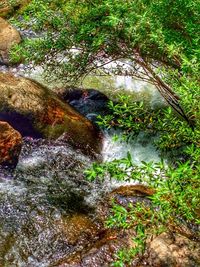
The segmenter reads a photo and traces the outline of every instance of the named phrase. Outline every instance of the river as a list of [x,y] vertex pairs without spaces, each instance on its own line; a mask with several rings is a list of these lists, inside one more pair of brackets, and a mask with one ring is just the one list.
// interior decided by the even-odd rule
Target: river
[[[80,245],[70,245],[68,235],[63,233],[63,228],[74,214],[85,214],[95,221],[95,209],[102,197],[113,189],[120,186],[122,183],[106,180],[102,183],[96,182],[90,183],[84,179],[83,171],[91,166],[92,160],[87,156],[82,154],[80,150],[75,150],[61,141],[34,140],[28,137],[23,139],[23,147],[16,170],[0,169],[0,266],[39,267],[55,266],[55,262],[81,249]],[[153,107],[165,104],[157,91],[153,86],[129,77],[120,76],[100,77],[89,76],[83,82],[81,86],[85,88],[93,88],[97,89],[114,100],[117,94],[123,92],[131,95],[134,100],[147,100]],[[153,144],[156,136],[149,137],[142,132],[133,140],[129,142],[125,142],[120,138],[116,141],[113,141],[113,136],[117,135],[120,137],[121,133],[116,130],[104,132],[103,148],[101,154],[104,161],[110,161],[117,158],[122,158],[126,156],[128,151],[132,156],[134,163],[139,165],[143,161],[151,161],[158,162],[160,158],[159,152]],[[41,68],[31,70],[22,64],[17,67],[8,68],[2,65],[0,71],[9,71],[18,75],[22,75],[36,80],[48,86],[48,82],[44,81]],[[51,88],[56,87],[52,83]],[[130,181],[131,184],[135,183]]]

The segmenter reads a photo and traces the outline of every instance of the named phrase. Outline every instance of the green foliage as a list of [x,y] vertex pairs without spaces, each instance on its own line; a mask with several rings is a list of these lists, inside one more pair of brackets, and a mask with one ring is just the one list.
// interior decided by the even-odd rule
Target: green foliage
[[108,108],[112,111],[112,115],[108,115],[104,117],[99,117],[99,121],[98,124],[105,127],[110,128],[114,126],[121,128],[126,130],[126,133],[133,132],[136,134],[138,134],[142,128],[145,129],[147,125],[152,119],[152,115],[153,115],[150,110],[145,110],[144,108],[144,104],[143,102],[137,103],[139,102],[133,102],[133,101],[130,96],[119,95],[119,100],[117,104],[114,104],[111,100],[108,104]]
[[[64,0],[60,1],[56,0],[51,1],[43,0],[32,0],[24,12],[24,21],[21,22],[22,26],[31,25],[37,31],[48,31],[48,50],[46,44],[47,40],[47,36],[40,36],[41,45],[40,50],[41,56],[39,61],[36,51],[37,43],[37,38],[33,40],[32,47],[32,51],[26,41],[22,44],[21,57],[29,60],[29,55],[37,65],[45,62],[45,54],[48,54],[48,59],[54,63],[46,66],[49,71],[53,70],[52,65],[56,66],[58,78],[64,78],[67,80],[75,80],[83,76],[97,68],[96,62],[99,61],[102,65],[111,60],[122,59],[128,59],[133,63],[138,53],[146,61],[150,63],[159,62],[167,72],[168,70],[167,66],[171,66],[177,70],[179,74],[194,75],[198,75],[200,50],[199,49],[199,19],[200,15],[198,1],[188,0],[190,1],[180,0],[176,1],[156,0],[153,1],[141,0],[136,1],[132,0],[123,1],[115,0],[102,0],[86,1]],[[67,64],[62,62],[55,64],[55,56],[64,51],[68,58]],[[75,48],[79,49],[80,53],[74,54],[71,48]],[[27,47],[31,53],[27,54]]]
[[[177,93],[180,87],[185,91],[193,87],[197,87],[198,75],[200,69],[199,60],[200,56],[199,43],[199,20],[200,16],[199,5],[192,0],[187,1],[183,0],[174,1],[158,0],[151,1],[143,0],[136,1],[132,0],[123,1],[115,0],[104,0],[84,1],[66,0],[60,1],[32,0],[23,13],[24,19],[21,23],[22,27],[31,26],[35,31],[39,31],[38,38],[29,39],[14,47],[11,53],[11,60],[15,63],[21,60],[30,61],[36,65],[42,65],[46,71],[46,76],[50,79],[60,79],[70,82],[78,82],[90,73],[95,74],[100,68],[100,73],[111,74],[122,74],[136,77],[153,83],[172,106],[177,105],[175,98],[169,91],[168,87]],[[109,68],[105,67],[111,62],[115,62],[114,66]],[[121,61],[125,64],[126,68],[122,68]],[[186,118],[184,112],[180,111],[181,115]],[[188,107],[184,105],[184,110]]]
[[[194,124],[194,129],[188,126],[175,115],[169,107],[153,110],[144,103],[134,103],[132,99],[124,96],[119,97],[117,104],[109,103],[112,114],[100,119],[99,124],[108,127],[116,127],[121,129],[127,138],[133,138],[141,131],[158,136],[155,145],[162,151],[173,151],[179,149],[186,160],[181,162],[172,162],[167,166],[162,162],[156,164],[143,162],[142,166],[134,166],[130,154],[126,158],[99,165],[95,163],[92,169],[85,171],[87,178],[92,181],[97,178],[103,180],[107,174],[112,179],[129,181],[134,180],[152,187],[156,190],[154,195],[150,197],[151,207],[138,204],[127,209],[114,203],[110,216],[107,221],[107,227],[134,228],[136,233],[135,239],[136,247],[129,251],[129,253],[122,251],[118,253],[116,262],[113,266],[122,266],[130,261],[135,255],[144,251],[146,237],[153,232],[159,232],[170,224],[179,225],[184,221],[196,224],[200,224],[198,205],[200,200],[199,196],[200,158],[200,104],[199,76],[200,64],[200,51],[199,47],[200,31],[200,21],[199,1],[189,0],[168,1],[164,0],[123,0],[80,0],[32,0],[24,11],[22,21],[11,20],[19,26],[23,28],[31,27],[40,34],[35,39],[26,39],[19,45],[15,46],[11,52],[11,57],[15,63],[21,60],[31,61],[36,65],[45,66],[49,78],[53,76],[57,78],[72,82],[82,79],[89,73],[94,73],[99,68],[106,73],[134,76],[150,82],[160,88],[164,82],[177,93],[181,96],[182,104],[187,115]],[[104,68],[105,64],[113,61],[118,64],[108,71]],[[127,61],[128,68],[124,70],[117,61]],[[153,71],[148,71],[150,65]]]
[[[150,186],[151,187],[156,188],[156,193],[151,198],[153,207],[159,207],[158,214],[159,219],[162,223],[166,223],[175,218],[180,217],[187,221],[198,223],[200,222],[197,217],[196,210],[200,196],[199,191],[199,179],[200,175],[199,164],[199,160],[197,163],[188,161],[184,163],[178,163],[178,167],[169,166],[167,167],[163,162],[154,164],[152,163],[147,163],[143,162],[141,167],[134,165],[129,155],[129,159],[125,158],[120,160],[115,160],[111,162],[101,164],[97,169],[95,168],[86,172],[86,176],[91,180],[91,172],[94,180],[94,176],[98,177],[102,180],[107,174],[112,179],[128,181],[136,181]],[[126,228],[131,226],[129,218],[126,225],[126,220],[122,219],[117,214],[117,217],[111,217],[113,221],[109,221],[109,226],[118,226]],[[126,218],[127,216],[125,209],[114,206],[114,210],[116,214],[119,210],[122,214],[122,218]],[[196,149],[196,151],[192,152],[195,156],[199,156],[199,149]]]
[[[114,202],[106,223],[107,227],[118,227],[124,229],[135,228],[135,236],[133,240],[136,245],[129,250],[121,250],[117,253],[115,262],[112,266],[128,266],[136,255],[141,255],[145,249],[146,239],[153,234],[157,234],[167,229],[171,225],[178,227],[184,224],[200,224],[198,204],[200,200],[200,183],[199,179],[200,175],[200,127],[199,123],[200,112],[200,108],[198,104],[200,92],[194,81],[194,88],[188,89],[187,94],[182,87],[178,87],[180,94],[185,95],[183,100],[187,107],[188,116],[192,112],[196,120],[196,124],[193,130],[184,122],[179,120],[169,107],[155,110],[151,108],[143,103],[134,103],[130,97],[120,96],[116,105],[110,101],[109,106],[112,114],[99,119],[101,125],[109,128],[114,127],[120,128],[128,140],[134,138],[141,131],[157,136],[155,145],[162,151],[172,151],[179,149],[179,154],[176,155],[176,160],[171,159],[167,164],[163,162],[156,163],[150,162],[142,162],[141,166],[134,165],[130,153],[128,153],[126,158],[104,163],[86,171],[86,176],[92,181],[95,177],[101,181],[107,177],[121,181],[135,181],[155,189],[155,193],[148,197],[151,201],[151,206],[140,203],[123,207]],[[139,234],[137,230],[140,225],[146,230]]]
[[153,234],[158,234],[167,229],[171,225],[178,227],[184,224],[194,224],[200,225],[199,209],[200,193],[200,183],[199,179],[200,175],[199,161],[200,149],[192,145],[184,150],[191,159],[185,163],[179,162],[176,167],[172,166],[166,166],[163,162],[157,163],[147,163],[143,162],[141,167],[133,164],[130,154],[126,158],[102,164],[97,168],[86,171],[86,176],[90,177],[93,171],[93,180],[95,175],[101,180],[108,176],[113,179],[128,181],[135,181],[146,185],[155,189],[155,193],[148,197],[151,201],[151,205],[146,205],[143,203],[139,202],[134,205],[130,204],[126,207],[121,206],[117,203],[113,203],[109,216],[106,223],[107,227],[127,229],[131,228],[135,230],[135,236],[133,240],[136,246],[128,251],[120,250],[116,256],[116,261],[112,266],[122,266],[129,263],[136,255],[140,255],[144,252],[146,239]]
[[121,250],[117,253],[116,257],[116,261],[110,266],[117,267],[123,267],[128,265],[131,264],[132,259],[137,255],[142,252],[144,252],[145,246],[146,237],[145,233],[145,229],[143,225],[142,224],[138,224],[136,228],[136,236],[133,240],[136,246],[135,247],[130,249],[127,252],[127,249]]
[[[189,127],[185,122],[180,120],[178,116],[177,117],[169,106],[161,109],[154,109],[142,102],[134,102],[130,96],[119,96],[117,104],[110,101],[108,106],[112,114],[103,117],[99,117],[99,125],[108,128],[115,127],[120,128],[128,139],[133,138],[141,131],[145,132],[145,133],[158,136],[155,144],[161,151],[167,151],[184,147],[184,146],[193,144],[194,146],[199,147],[200,133],[200,108],[199,104],[200,98],[200,89],[197,82],[192,82],[193,86],[191,87],[187,87],[187,91],[184,87],[176,85],[177,90],[182,97],[182,102],[186,109],[185,109],[187,116],[191,118],[194,122],[194,128]],[[184,80],[185,85],[191,82]]]

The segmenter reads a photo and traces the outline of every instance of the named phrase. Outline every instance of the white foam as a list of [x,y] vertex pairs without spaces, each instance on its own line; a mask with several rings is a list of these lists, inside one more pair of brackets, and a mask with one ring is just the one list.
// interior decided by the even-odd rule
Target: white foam
[[[153,144],[154,137],[150,138],[145,136],[144,133],[141,133],[135,138],[129,142],[123,141],[122,135],[118,131],[114,131],[110,134],[105,132],[105,138],[104,138],[102,154],[103,158],[103,161],[111,161],[115,159],[120,159],[126,157],[128,152],[130,153],[132,157],[133,163],[140,165],[141,161],[145,161],[149,162],[151,161],[155,162],[159,162],[160,160],[159,152]],[[115,135],[119,136],[118,140],[114,142],[113,137]]]

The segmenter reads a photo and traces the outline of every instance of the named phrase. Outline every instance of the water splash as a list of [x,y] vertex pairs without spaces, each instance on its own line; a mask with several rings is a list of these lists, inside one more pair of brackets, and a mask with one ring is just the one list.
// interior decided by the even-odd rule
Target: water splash
[[[150,136],[142,132],[136,137],[130,141],[127,141],[123,140],[123,138],[122,134],[118,131],[113,131],[110,133],[105,133],[105,137],[103,147],[102,153],[104,162],[105,161],[111,161],[115,159],[118,159],[126,157],[128,151],[131,155],[133,160],[133,164],[140,165],[142,161],[150,162],[151,161],[155,162],[159,162],[160,160],[159,152],[153,144],[154,141],[156,137]],[[113,140],[114,135],[118,137],[117,140]]]

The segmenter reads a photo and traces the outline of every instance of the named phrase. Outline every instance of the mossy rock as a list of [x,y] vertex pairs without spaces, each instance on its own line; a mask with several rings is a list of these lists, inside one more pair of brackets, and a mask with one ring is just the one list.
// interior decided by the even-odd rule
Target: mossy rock
[[0,17],[0,62],[2,62],[8,64],[9,62],[9,51],[12,46],[12,45],[17,44],[21,42],[21,38],[19,32],[7,22],[7,21]]
[[24,8],[30,1],[31,0],[17,0],[13,1],[5,0],[0,0],[0,17],[5,18],[9,16],[9,15],[13,15],[13,14],[17,9],[17,13],[18,12]]

